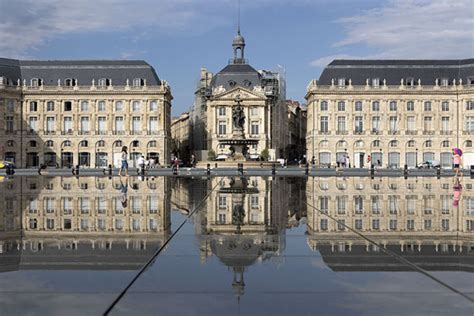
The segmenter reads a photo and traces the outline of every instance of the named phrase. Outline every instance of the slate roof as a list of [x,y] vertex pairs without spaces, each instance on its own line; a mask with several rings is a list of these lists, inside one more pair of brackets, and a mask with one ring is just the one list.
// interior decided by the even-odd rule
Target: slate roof
[[464,59],[460,60],[334,60],[326,66],[321,75],[318,82],[321,85],[331,85],[331,80],[334,79],[336,85],[338,78],[352,79],[352,85],[366,85],[366,79],[376,78],[380,78],[380,85],[386,79],[386,85],[399,85],[402,79],[413,78],[416,82],[421,78],[421,84],[430,85],[435,85],[435,79],[448,78],[451,85],[453,79],[462,79],[464,83],[468,82],[468,78],[474,79],[474,59]]
[[160,81],[153,67],[143,60],[49,60],[45,61],[37,60],[20,60],[0,58],[0,75],[8,78],[16,85],[18,78],[22,81],[25,79],[28,85],[32,78],[43,79],[43,85],[57,85],[58,79],[62,82],[66,79],[76,79],[79,85],[90,85],[93,78],[96,82],[101,78],[112,79],[112,85],[125,85],[128,78],[130,86],[134,78],[146,79],[147,85],[159,85]]
[[[211,82],[211,86],[214,87],[223,86],[227,90],[239,86],[248,88],[261,85],[261,77],[260,73],[251,66],[247,64],[235,64],[231,63],[225,67],[212,78]],[[234,86],[231,85],[231,81],[235,82]]]

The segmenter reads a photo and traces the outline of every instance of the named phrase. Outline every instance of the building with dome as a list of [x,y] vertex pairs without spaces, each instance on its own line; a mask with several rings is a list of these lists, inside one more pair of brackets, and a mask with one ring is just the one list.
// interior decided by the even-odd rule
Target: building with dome
[[284,157],[287,143],[287,115],[285,101],[285,83],[282,71],[258,71],[251,66],[245,58],[245,40],[239,29],[232,43],[234,55],[227,65],[215,75],[202,67],[198,87],[195,94],[196,98],[191,115],[193,150],[199,160],[207,160],[209,152],[214,151],[219,159],[232,160],[258,159],[267,156],[272,160]]

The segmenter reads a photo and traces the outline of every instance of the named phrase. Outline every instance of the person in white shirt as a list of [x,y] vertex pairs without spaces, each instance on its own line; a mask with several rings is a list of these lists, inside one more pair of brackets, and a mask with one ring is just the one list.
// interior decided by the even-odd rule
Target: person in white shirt
[[141,156],[137,159],[137,164],[139,168],[139,172],[142,173],[145,167],[145,159],[143,155]]

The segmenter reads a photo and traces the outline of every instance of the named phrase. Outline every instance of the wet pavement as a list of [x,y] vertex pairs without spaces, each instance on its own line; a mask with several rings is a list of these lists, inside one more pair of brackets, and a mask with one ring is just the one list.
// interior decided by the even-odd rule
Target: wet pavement
[[0,315],[95,315],[109,311],[110,315],[144,314],[149,315],[440,315],[473,315],[474,309],[474,181],[465,177],[456,182],[453,178],[417,177],[315,177],[227,176],[207,178],[201,177],[78,177],[17,176],[0,182]]

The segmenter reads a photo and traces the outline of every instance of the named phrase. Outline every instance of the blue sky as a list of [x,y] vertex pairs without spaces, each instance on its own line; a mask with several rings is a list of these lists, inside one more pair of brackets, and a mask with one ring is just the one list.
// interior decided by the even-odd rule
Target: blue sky
[[[40,59],[144,59],[155,67],[159,77],[170,82],[174,96],[173,115],[187,110],[192,105],[194,92],[201,66],[215,73],[225,66],[232,55],[231,42],[236,32],[237,0],[77,0],[73,1],[53,0],[0,0],[0,57]],[[463,58],[474,57],[474,0],[439,1],[415,0],[383,1],[357,0],[241,0],[241,29],[246,41],[246,56],[256,69],[275,69],[278,64],[286,69],[288,98],[304,102],[305,88],[310,80],[318,77],[325,64],[336,58]]]

